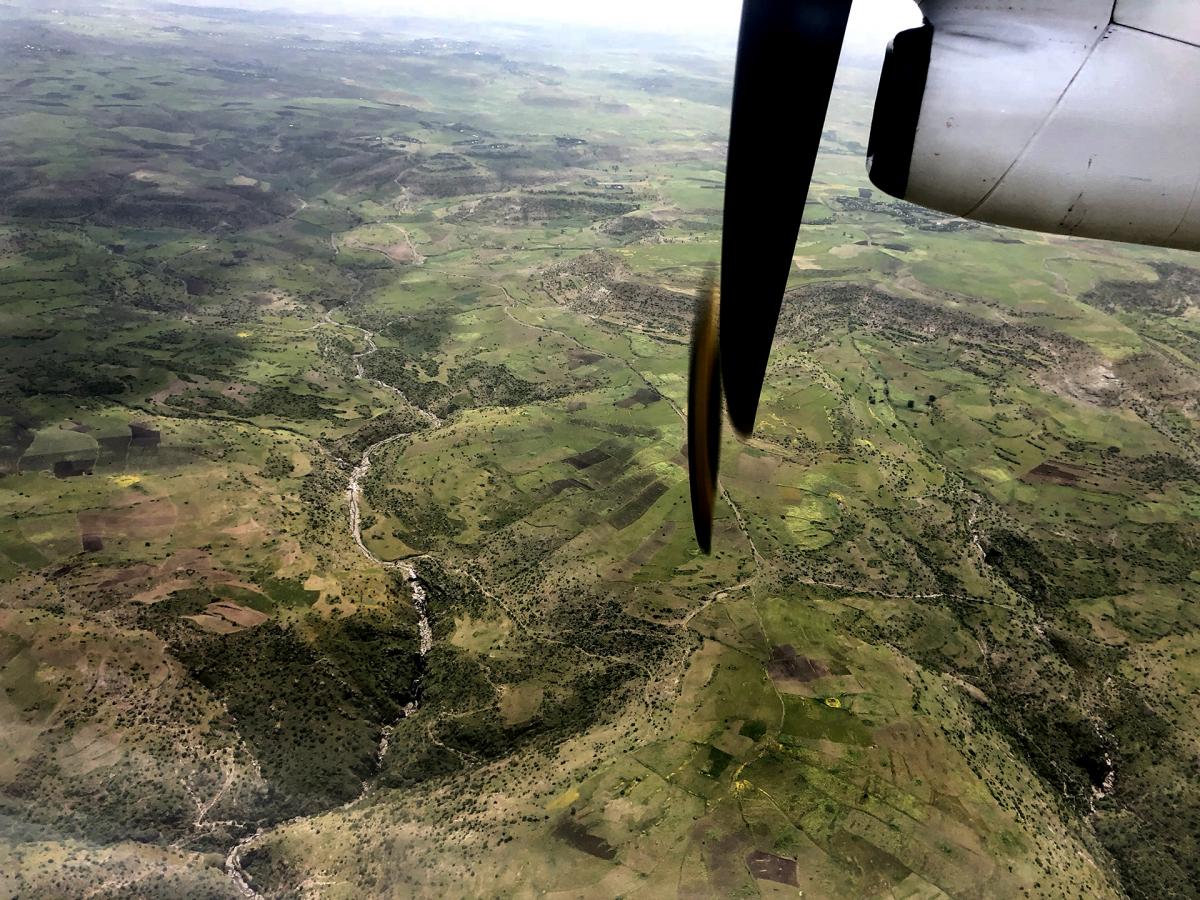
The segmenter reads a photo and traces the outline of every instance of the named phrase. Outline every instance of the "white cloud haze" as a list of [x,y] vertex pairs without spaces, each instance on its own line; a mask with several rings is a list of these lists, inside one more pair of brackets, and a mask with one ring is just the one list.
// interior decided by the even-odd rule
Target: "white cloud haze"
[[[361,14],[409,14],[466,21],[473,19],[501,22],[537,21],[577,25],[597,25],[625,30],[728,37],[731,41],[737,32],[741,6],[740,0],[347,0],[332,4],[309,0],[294,0],[287,5],[294,9],[329,12],[338,11]],[[896,32],[920,24],[920,14],[914,0],[855,0],[847,42],[849,49],[879,52]],[[236,0],[224,0],[224,5],[240,5]]]

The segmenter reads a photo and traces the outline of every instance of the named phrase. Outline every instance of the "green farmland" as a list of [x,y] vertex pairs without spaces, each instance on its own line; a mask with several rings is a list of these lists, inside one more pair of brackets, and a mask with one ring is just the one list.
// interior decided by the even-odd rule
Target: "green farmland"
[[696,292],[719,253],[731,55],[684,43],[400,18],[373,20],[119,2],[0,8],[0,792],[0,895],[18,897],[657,897],[986,898],[1198,897],[1200,854],[1200,267],[1184,254],[981,227],[892,200],[869,187],[862,160],[875,72],[847,66],[836,89],[754,437],[726,437],[712,556],[699,554],[691,530],[684,435],[688,335]]

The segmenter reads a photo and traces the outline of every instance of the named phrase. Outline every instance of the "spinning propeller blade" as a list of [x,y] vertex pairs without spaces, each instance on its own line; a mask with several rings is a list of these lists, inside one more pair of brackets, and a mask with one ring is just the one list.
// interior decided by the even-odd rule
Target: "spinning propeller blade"
[[687,437],[689,472],[694,529],[700,549],[707,554],[711,549],[711,536],[718,475],[722,415],[721,402],[721,369],[718,338],[719,295],[714,276],[702,287],[699,295],[691,348],[687,418]]
[[752,433],[771,346],[820,141],[852,0],[744,0],[735,77],[726,180],[721,269],[721,293],[725,304],[719,321],[723,384],[732,425],[742,436]]
[[[722,386],[734,430],[747,437],[753,430],[773,338],[795,248],[849,16],[852,0],[744,0],[735,76],[727,168],[719,295],[726,301],[720,307],[717,288],[710,284],[702,293],[693,334],[688,403],[688,449],[693,519],[698,543],[705,553],[710,552],[719,460]],[[798,84],[805,93],[796,101],[792,90]]]

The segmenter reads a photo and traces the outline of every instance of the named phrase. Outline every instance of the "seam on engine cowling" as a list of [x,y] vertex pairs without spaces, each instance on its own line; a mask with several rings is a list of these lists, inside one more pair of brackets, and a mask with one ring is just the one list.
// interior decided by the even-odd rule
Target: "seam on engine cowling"
[[1110,15],[1110,21],[1104,30],[1091,46],[1080,64],[1056,99],[1052,106],[1022,147],[1019,153],[991,187],[985,193],[962,217],[971,219],[981,207],[991,198],[1004,182],[1008,176],[1027,155],[1031,146],[1058,110],[1067,94],[1092,57],[1100,43],[1108,37],[1114,26]]
[[1184,211],[1179,222],[1169,235],[1164,240],[1171,241],[1180,232],[1187,221],[1196,205],[1197,199],[1200,198],[1200,174],[1198,174],[1189,202]]
[[1114,0],[1113,10],[1110,16],[1110,25],[1115,25],[1135,31],[1184,44],[1190,46],[1200,47],[1200,42],[1188,40],[1171,35],[1163,34],[1159,32],[1144,28],[1125,22],[1121,22],[1116,19],[1117,12],[1117,8],[1120,4],[1120,0]]

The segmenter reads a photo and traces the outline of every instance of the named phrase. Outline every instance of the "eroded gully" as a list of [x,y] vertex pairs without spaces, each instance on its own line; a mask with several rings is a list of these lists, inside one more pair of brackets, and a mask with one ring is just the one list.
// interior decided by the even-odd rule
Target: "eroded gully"
[[[361,553],[372,563],[390,571],[402,572],[409,586],[413,605],[418,617],[418,654],[423,659],[430,651],[433,639],[427,604],[427,596],[414,567],[407,562],[383,560],[367,546],[362,537],[361,485],[371,469],[373,452],[410,435],[411,431],[401,431],[375,442],[366,448],[349,477],[346,490],[350,536]],[[362,335],[366,349],[352,355],[356,380],[363,380],[396,395],[433,428],[443,423],[436,415],[415,405],[398,389],[380,380],[367,376],[362,360],[378,351],[374,333],[364,328],[334,321],[327,311],[320,324],[353,329]],[[225,862],[226,873],[240,894],[251,898],[261,898],[241,864],[242,853],[265,833],[261,826],[252,834],[242,838],[228,851]],[[388,750],[389,739],[398,721],[382,728],[376,756],[376,772],[380,770]],[[419,684],[414,684],[414,698],[402,709],[401,720],[413,714],[419,706],[416,696]],[[372,779],[364,780],[360,794],[342,806],[346,808],[363,799],[372,786]],[[284,822],[284,826],[305,817],[301,816]]]

